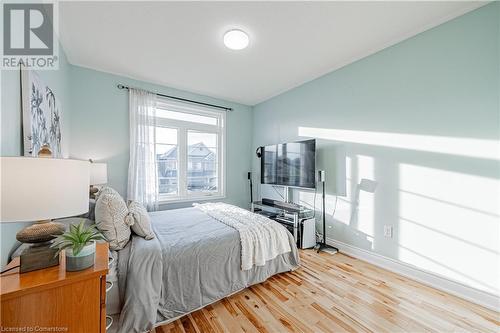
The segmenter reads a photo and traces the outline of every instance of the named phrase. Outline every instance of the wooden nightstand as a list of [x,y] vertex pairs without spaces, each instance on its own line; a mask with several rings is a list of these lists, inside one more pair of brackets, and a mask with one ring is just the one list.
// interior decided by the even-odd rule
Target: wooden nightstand
[[[10,328],[26,328],[25,332],[29,332],[32,326],[34,333],[39,328],[45,327],[53,332],[88,333],[104,333],[106,329],[106,275],[108,271],[108,243],[99,243],[96,247],[96,254],[94,266],[78,272],[65,272],[65,257],[61,254],[60,265],[26,273],[20,274],[18,268],[0,275],[0,292],[1,310],[0,325],[3,330]],[[8,268],[19,265],[19,258],[15,258],[7,267]]]

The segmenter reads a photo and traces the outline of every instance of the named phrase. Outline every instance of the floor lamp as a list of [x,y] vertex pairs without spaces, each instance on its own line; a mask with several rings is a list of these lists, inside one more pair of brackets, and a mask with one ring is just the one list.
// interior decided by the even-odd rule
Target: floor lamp
[[252,173],[250,172],[248,172],[248,178],[250,189],[250,203],[254,202],[253,201],[253,188],[252,177]]
[[324,251],[330,253],[334,253],[338,252],[338,249],[334,247],[327,245],[326,240],[326,218],[325,185],[325,172],[324,170],[320,170],[319,172],[318,170],[318,182],[322,182],[322,219],[323,229],[322,242],[318,242],[315,248],[317,252]]

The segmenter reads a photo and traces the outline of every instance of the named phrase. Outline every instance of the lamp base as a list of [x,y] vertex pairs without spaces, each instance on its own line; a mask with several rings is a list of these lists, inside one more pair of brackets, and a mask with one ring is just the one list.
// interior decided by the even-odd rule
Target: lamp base
[[43,221],[39,221],[32,225],[26,227],[20,230],[16,235],[17,240],[23,243],[44,243],[51,240],[64,233],[65,228],[63,224],[49,221],[51,220],[45,220]]
[[59,263],[59,256],[57,253],[58,249],[50,248],[52,242],[46,242],[42,243],[34,244],[27,248],[21,253],[20,258],[20,273],[23,273],[36,270],[58,265]]
[[334,254],[339,252],[338,249],[325,243],[317,243],[315,247],[314,248],[317,252],[318,253],[321,251],[331,254]]
[[42,221],[39,221],[34,224],[24,228],[16,234],[16,239],[23,243],[32,244],[22,252],[20,256],[20,272],[22,273],[40,269],[57,265],[59,264],[59,255],[57,255],[58,249],[50,248],[53,239],[64,232],[65,228],[63,224],[46,220]]

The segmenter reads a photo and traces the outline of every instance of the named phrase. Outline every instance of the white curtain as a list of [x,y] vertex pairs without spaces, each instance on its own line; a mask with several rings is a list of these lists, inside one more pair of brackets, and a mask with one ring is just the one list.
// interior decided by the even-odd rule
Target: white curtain
[[158,186],[156,156],[155,141],[156,119],[156,95],[146,91],[129,88],[129,95],[130,142],[130,157],[128,175],[128,200],[133,200],[142,203],[148,211],[158,210]]

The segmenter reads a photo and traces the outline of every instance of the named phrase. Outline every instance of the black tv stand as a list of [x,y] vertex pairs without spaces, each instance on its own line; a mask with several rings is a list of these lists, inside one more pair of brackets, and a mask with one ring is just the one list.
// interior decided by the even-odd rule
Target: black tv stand
[[262,202],[261,200],[262,205],[266,205],[268,206],[286,210],[296,212],[298,212],[306,210],[306,208],[297,204],[293,203],[270,199],[264,198],[262,198]]
[[277,201],[274,202],[264,201],[256,201],[251,203],[251,211],[265,216],[281,224],[291,233],[297,244],[297,248],[313,248],[316,243],[315,226],[314,211],[306,207],[294,204]]

